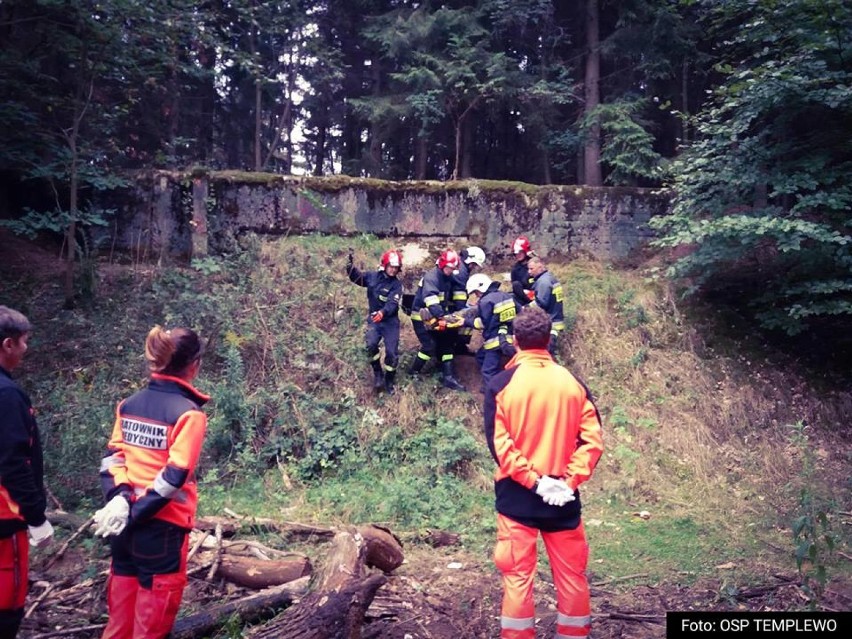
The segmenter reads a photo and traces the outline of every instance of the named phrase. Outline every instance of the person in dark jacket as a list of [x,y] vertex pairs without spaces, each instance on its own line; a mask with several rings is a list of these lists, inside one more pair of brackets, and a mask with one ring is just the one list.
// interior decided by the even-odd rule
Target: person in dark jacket
[[46,493],[43,482],[43,456],[38,429],[29,397],[11,377],[12,371],[19,366],[28,348],[28,340],[32,327],[27,318],[19,311],[0,305],[0,639],[14,639],[21,623],[28,588],[29,546],[39,547],[50,543],[54,531],[46,516]]
[[189,328],[165,329],[156,325],[147,335],[144,353],[151,369],[148,385],[119,403],[112,432],[99,472],[106,505],[95,514],[95,535],[109,537],[112,557],[107,592],[109,618],[101,639],[164,639],[170,632],[179,609],[187,578],[188,535],[194,526],[197,502],[196,470],[207,427],[207,419],[201,408],[211,398],[192,387],[201,365],[201,343],[197,334]]
[[551,355],[555,355],[560,334],[565,328],[563,304],[564,295],[562,286],[552,273],[548,269],[542,258],[534,257],[529,262],[529,272],[533,280],[532,289],[534,295],[529,305],[541,308],[550,316],[552,324],[551,331],[551,337],[548,346]]
[[[442,384],[446,387],[454,390],[465,391],[464,386],[455,378],[453,365],[455,345],[457,341],[457,329],[461,327],[463,320],[453,314],[457,309],[457,300],[466,293],[461,289],[454,272],[458,269],[460,261],[458,254],[452,250],[444,250],[436,261],[436,267],[426,272],[419,283],[412,307],[412,324],[421,346],[409,371],[413,375],[419,374],[426,363],[434,357],[440,357],[441,362]],[[450,318],[449,325],[446,318]]]
[[[460,290],[456,294],[455,310],[463,312],[469,307],[468,296],[466,292],[468,279],[472,276],[481,272],[485,265],[486,255],[483,249],[477,246],[470,246],[459,252],[460,263],[455,276]],[[458,337],[455,348],[455,354],[469,355],[473,353],[469,350],[472,334],[472,328],[464,324],[458,331]]]
[[[366,348],[374,374],[374,390],[384,389],[388,394],[393,394],[396,372],[398,364],[398,350],[400,330],[399,309],[402,296],[402,285],[397,276],[402,267],[402,256],[399,251],[389,250],[382,255],[379,270],[371,272],[362,272],[354,266],[351,252],[347,264],[347,275],[351,281],[367,289],[369,317],[365,336]],[[383,339],[385,348],[384,371],[380,359],[379,345]]]
[[535,639],[535,613],[533,585],[537,561],[537,538],[541,533],[550,562],[557,593],[556,637],[587,637],[591,623],[589,586],[586,576],[588,547],[581,518],[579,486],[590,478],[603,451],[602,429],[600,416],[588,389],[566,369],[554,362],[547,349],[551,325],[549,314],[538,308],[526,308],[514,319],[514,337],[518,352],[502,372],[495,376],[486,388],[484,404],[484,430],[489,449],[498,467],[494,476],[497,535],[494,558],[503,580],[501,635],[502,639]]
[[520,236],[513,243],[512,248],[515,259],[515,263],[512,267],[510,277],[513,293],[519,305],[524,306],[530,303],[533,279],[529,272],[528,267],[529,261],[534,255],[529,239],[524,236]]
[[470,305],[475,307],[475,312],[465,315],[465,325],[482,330],[482,345],[475,355],[480,368],[484,390],[490,380],[502,370],[502,366],[516,353],[513,343],[513,321],[520,308],[511,294],[499,291],[500,283],[492,281],[490,277],[482,273],[471,275],[467,282],[467,291]]

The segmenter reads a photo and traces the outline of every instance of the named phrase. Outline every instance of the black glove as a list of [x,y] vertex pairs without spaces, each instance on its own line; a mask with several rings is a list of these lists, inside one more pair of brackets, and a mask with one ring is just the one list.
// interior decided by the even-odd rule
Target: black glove
[[500,348],[502,355],[512,358],[516,354],[516,350],[514,345],[508,342],[504,342],[500,344]]
[[353,270],[354,264],[354,257],[352,249],[349,249],[348,258],[347,256],[346,273],[349,274]]

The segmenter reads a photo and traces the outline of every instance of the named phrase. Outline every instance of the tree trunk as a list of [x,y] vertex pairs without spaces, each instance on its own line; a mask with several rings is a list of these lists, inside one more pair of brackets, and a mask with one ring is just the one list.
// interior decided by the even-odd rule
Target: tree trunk
[[[585,70],[585,112],[586,116],[592,113],[600,103],[600,54],[599,31],[599,11],[598,0],[586,0],[586,17],[585,21],[586,33],[587,55]],[[601,150],[600,127],[596,117],[587,130],[584,148],[584,168],[585,184],[592,186],[602,186],[602,173],[600,163]]]
[[681,138],[684,145],[689,142],[689,111],[688,88],[688,84],[689,62],[685,57],[682,64],[682,84],[681,88],[682,100],[682,115],[681,119],[682,127],[682,133]]
[[326,138],[326,128],[325,124],[321,124],[317,128],[315,155],[315,162],[313,170],[313,175],[318,176],[324,175],[324,171]]
[[388,530],[374,526],[365,526],[337,532],[318,576],[315,590],[275,619],[250,635],[251,639],[276,639],[280,637],[298,637],[302,639],[359,639],[364,616],[377,591],[386,581],[384,575],[367,576],[367,567],[372,565],[389,571],[401,565],[403,558],[401,545]]
[[255,622],[269,616],[273,610],[288,605],[307,590],[309,578],[305,577],[296,581],[260,592],[245,598],[208,608],[198,613],[177,620],[167,639],[192,639],[209,635],[234,615],[238,615],[243,623]]
[[307,575],[311,574],[311,565],[309,560],[305,557],[277,560],[262,560],[225,554],[218,568],[218,574],[231,582],[241,586],[256,589],[261,589],[288,583]]
[[415,135],[414,162],[414,179],[419,180],[426,180],[427,168],[428,153],[426,137],[418,130]]
[[468,117],[463,128],[462,139],[462,148],[461,155],[462,159],[460,179],[467,179],[472,177],[472,135],[475,123]]

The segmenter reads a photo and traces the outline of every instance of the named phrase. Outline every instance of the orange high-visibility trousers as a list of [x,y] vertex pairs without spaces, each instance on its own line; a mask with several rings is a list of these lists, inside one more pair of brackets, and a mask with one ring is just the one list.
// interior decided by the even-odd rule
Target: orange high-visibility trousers
[[[498,513],[497,526],[497,542],[494,554],[495,563],[503,578],[503,597],[501,615],[501,639],[535,639],[535,607],[533,597],[533,581],[537,564],[536,542],[540,530],[519,523]],[[551,564],[553,578],[557,591],[557,624],[556,639],[581,639],[588,636],[590,627],[590,596],[586,572],[589,551],[582,522],[576,529],[556,532],[541,532]]]

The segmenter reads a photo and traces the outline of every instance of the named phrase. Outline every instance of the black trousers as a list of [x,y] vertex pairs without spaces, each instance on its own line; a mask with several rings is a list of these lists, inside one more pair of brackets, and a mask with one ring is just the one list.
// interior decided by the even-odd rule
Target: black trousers
[[372,359],[379,351],[379,344],[384,339],[385,351],[384,365],[386,370],[391,369],[396,369],[399,361],[398,348],[399,350],[400,322],[398,317],[392,317],[377,323],[370,322],[366,330],[365,339],[367,353]]
[[136,576],[141,586],[150,589],[155,575],[170,574],[185,570],[185,551],[188,531],[174,524],[160,520],[153,519],[135,526],[130,526],[119,535],[110,538],[112,557],[112,572],[119,576]]

